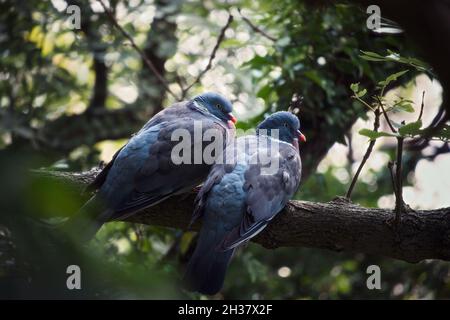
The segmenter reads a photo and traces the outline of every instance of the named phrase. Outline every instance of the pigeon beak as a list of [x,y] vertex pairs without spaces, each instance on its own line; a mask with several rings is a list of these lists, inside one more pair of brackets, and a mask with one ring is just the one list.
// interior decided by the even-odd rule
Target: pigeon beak
[[301,141],[305,143],[306,142],[306,138],[304,134],[302,134],[300,130],[297,130],[298,137],[299,141]]
[[228,114],[231,122],[233,122],[233,124],[236,124],[237,122],[237,120],[232,113],[230,113]]

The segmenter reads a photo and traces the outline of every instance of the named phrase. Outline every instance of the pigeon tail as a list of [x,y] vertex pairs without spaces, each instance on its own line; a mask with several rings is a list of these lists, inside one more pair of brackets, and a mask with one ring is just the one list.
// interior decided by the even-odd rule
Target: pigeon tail
[[223,238],[223,233],[213,230],[211,233],[211,230],[203,229],[201,232],[196,248],[188,264],[186,273],[183,280],[187,289],[191,291],[196,291],[203,294],[213,295],[220,291],[223,285],[225,276],[228,266],[233,254],[234,250],[230,250],[224,251],[219,248]]

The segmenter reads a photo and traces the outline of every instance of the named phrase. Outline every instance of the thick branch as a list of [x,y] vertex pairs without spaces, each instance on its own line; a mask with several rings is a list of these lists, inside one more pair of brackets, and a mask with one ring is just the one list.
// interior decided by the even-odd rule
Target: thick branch
[[[53,121],[47,123],[37,134],[40,149],[60,153],[68,152],[81,145],[92,145],[99,141],[110,139],[115,139],[126,138],[139,129],[149,116],[143,111],[137,110],[131,106],[127,106],[116,110],[110,110],[103,108],[97,108],[90,111],[75,115],[64,115]],[[148,109],[152,110],[160,108],[157,107]]]
[[[353,204],[344,198],[339,198],[327,203],[318,203],[303,201],[291,201],[287,206],[260,235],[252,240],[267,248],[288,247],[310,247],[340,251],[360,252],[390,257],[410,262],[416,262],[426,259],[437,259],[450,260],[450,208],[431,210],[408,211],[403,213],[401,223],[393,229],[387,221],[391,219],[395,213],[391,210],[375,208],[366,208]],[[127,220],[131,222],[184,229],[189,225],[195,193],[191,193],[186,195],[174,197],[160,204],[142,211]],[[61,183],[74,182],[81,190],[93,179],[98,171],[93,170],[83,173],[77,173],[38,171],[39,175],[44,175]],[[194,231],[199,229],[198,223],[193,226]]]

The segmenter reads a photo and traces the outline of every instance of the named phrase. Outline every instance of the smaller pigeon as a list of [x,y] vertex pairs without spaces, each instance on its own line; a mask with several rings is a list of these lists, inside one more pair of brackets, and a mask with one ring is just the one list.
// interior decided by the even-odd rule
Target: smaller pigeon
[[216,293],[222,288],[227,268],[234,251],[239,246],[247,242],[265,228],[268,224],[283,208],[298,189],[301,175],[301,164],[298,141],[306,141],[305,137],[300,131],[300,122],[296,116],[288,112],[278,112],[273,114],[258,125],[256,135],[242,136],[225,148],[223,161],[214,165],[196,199],[193,221],[201,216],[203,221],[196,248],[188,264],[184,279],[189,290],[211,295]]
[[[67,224],[67,230],[82,240],[89,240],[106,221],[123,219],[134,214],[141,209],[154,205],[173,195],[188,191],[200,184],[207,176],[213,161],[207,163],[203,158],[203,152],[205,148],[213,143],[220,143],[216,147],[219,154],[234,137],[236,120],[232,114],[232,104],[224,97],[216,93],[204,93],[189,101],[181,102],[163,110],[150,119],[137,134],[132,137],[113,157],[112,161],[101,171],[89,188],[98,191]],[[181,150],[190,156],[189,163],[174,161],[172,152],[175,147],[183,142],[182,138],[178,140],[172,138],[177,130],[188,133],[191,140],[187,142],[187,150]],[[223,139],[212,142],[205,140],[206,132],[216,132],[218,137]]]

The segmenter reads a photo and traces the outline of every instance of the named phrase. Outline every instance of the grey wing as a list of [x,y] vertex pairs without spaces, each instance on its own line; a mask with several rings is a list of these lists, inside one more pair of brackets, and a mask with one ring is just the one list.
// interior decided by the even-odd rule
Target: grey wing
[[219,183],[225,175],[233,170],[236,164],[234,162],[229,164],[216,164],[212,167],[210,172],[207,178],[196,197],[194,203],[194,209],[192,217],[189,226],[189,229],[193,223],[199,218],[203,215],[205,206],[209,193],[214,186]]
[[225,175],[233,171],[236,166],[237,162],[237,157],[239,150],[238,149],[239,147],[233,132],[233,136],[226,138],[228,146],[223,146],[225,147],[222,153],[218,157],[219,161],[216,160],[216,164],[213,165],[208,175],[206,180],[203,184],[194,202],[194,209],[192,217],[190,222],[189,227],[199,218],[203,215],[206,202],[210,192],[215,185],[221,182]]
[[225,238],[220,247],[225,250],[231,249],[247,241],[262,231],[273,218],[283,209],[287,202],[294,194],[299,186],[301,173],[301,162],[297,151],[294,147],[284,145],[280,145],[279,160],[279,168],[272,174],[262,174],[263,167],[260,163],[256,164],[250,164],[245,173],[245,179],[244,190],[246,194],[245,204],[246,210],[239,226],[231,231]]
[[[187,102],[182,102],[174,104],[170,107],[163,110],[158,113],[149,120],[138,133],[133,135],[137,135],[142,132],[152,128],[159,127],[163,122],[167,122],[167,120],[175,119],[182,109],[186,107]],[[126,148],[127,144],[125,144],[114,154],[111,160],[100,172],[93,181],[86,187],[86,191],[91,192],[100,189],[105,182],[109,173],[113,166],[117,157],[124,148]]]
[[[157,139],[152,143],[145,156],[145,160],[135,174],[133,182],[133,190],[125,200],[117,207],[113,218],[117,219],[126,217],[140,209],[157,203],[166,199],[174,194],[186,191],[196,186],[207,176],[210,166],[204,163],[198,164],[193,164],[195,148],[194,144],[190,144],[191,150],[191,164],[176,164],[171,158],[173,148],[179,141],[172,141],[171,136],[175,129],[185,129],[192,132],[193,128],[193,122],[191,118],[182,116],[178,113],[176,121],[159,124],[161,127],[158,133]],[[225,127],[217,125],[215,121],[207,119],[202,120],[203,129],[214,128],[221,130],[222,134],[225,134]],[[202,151],[204,147],[202,142]]]

